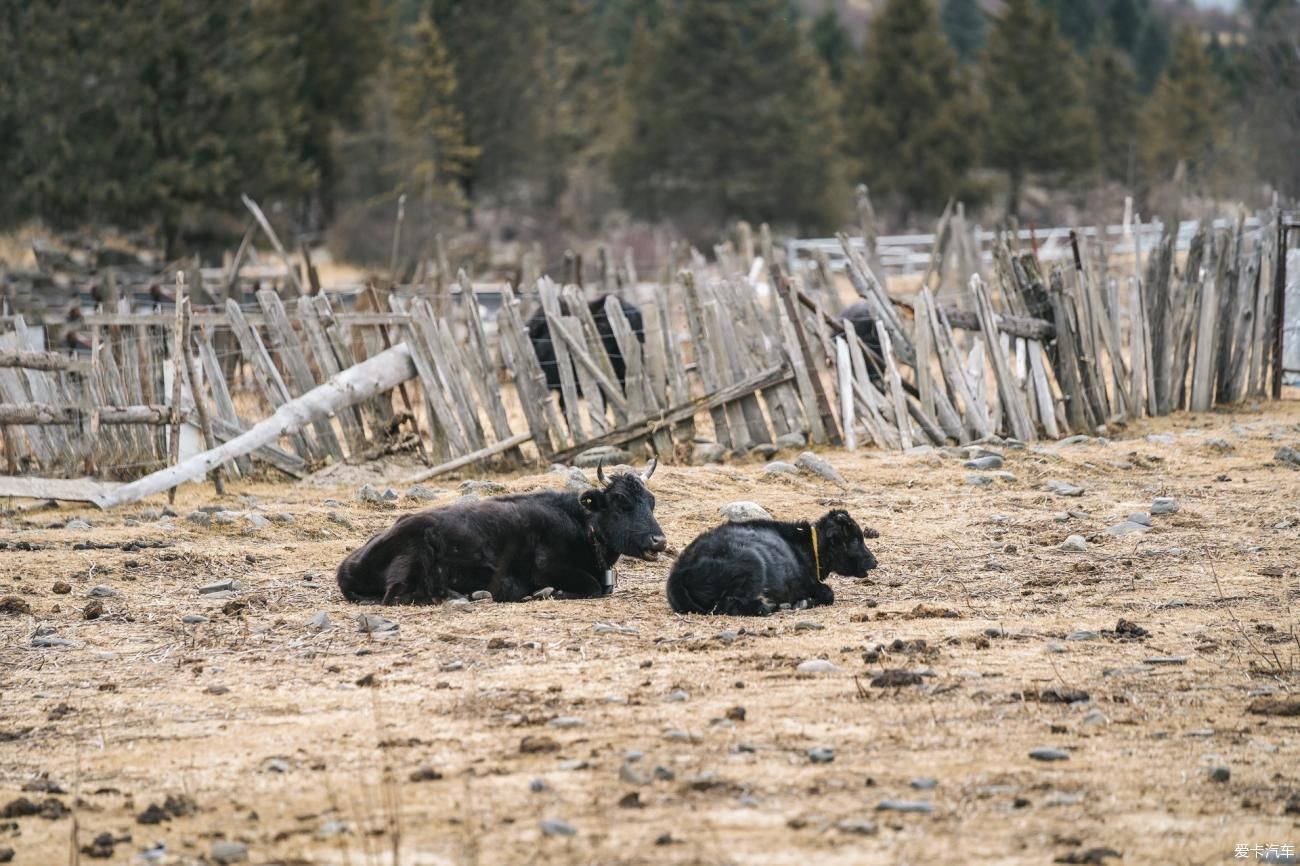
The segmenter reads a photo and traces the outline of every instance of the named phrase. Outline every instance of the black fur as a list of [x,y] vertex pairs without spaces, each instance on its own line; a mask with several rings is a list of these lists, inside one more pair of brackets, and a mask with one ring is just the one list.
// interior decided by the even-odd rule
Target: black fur
[[[529,338],[540,363],[549,388],[558,391],[561,386],[559,368],[544,311],[539,310],[525,322]],[[611,295],[603,295],[588,304],[598,332],[615,373],[621,389],[625,390],[626,365],[606,312],[606,299]],[[621,298],[619,302],[637,340],[644,343],[644,325],[640,310]],[[569,312],[567,304],[561,300],[561,312],[567,316]],[[582,394],[580,386],[577,393]]]
[[674,611],[747,616],[767,616],[784,604],[796,605],[807,600],[808,606],[829,605],[835,600],[832,588],[823,582],[830,573],[861,578],[878,563],[865,545],[863,532],[846,511],[833,509],[816,522],[821,572],[816,571],[810,523],[763,520],[724,524],[697,537],[677,559],[667,581],[667,597]]
[[487,589],[497,601],[518,601],[547,586],[568,597],[593,597],[603,594],[602,575],[623,555],[643,557],[666,549],[666,540],[653,515],[654,498],[639,475],[613,475],[603,487],[578,494],[551,491],[458,502],[445,507],[401,516],[390,529],[374,536],[342,561],[336,574],[342,594],[351,601],[390,604],[436,603],[455,593],[464,595]]
[[[878,357],[882,356],[882,349],[880,339],[875,324],[876,320],[873,316],[869,307],[865,301],[860,301],[844,309],[841,317],[851,321],[855,331],[867,349]],[[875,384],[880,385],[882,381],[882,372],[874,361],[869,356],[867,362],[869,378]]]

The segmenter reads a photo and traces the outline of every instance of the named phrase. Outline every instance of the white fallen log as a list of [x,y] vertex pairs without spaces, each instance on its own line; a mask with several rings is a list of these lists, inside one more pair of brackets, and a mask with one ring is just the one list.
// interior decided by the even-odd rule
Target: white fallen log
[[334,376],[325,383],[281,405],[272,415],[256,424],[246,432],[221,445],[130,483],[92,500],[99,507],[105,510],[171,489],[187,481],[200,480],[214,467],[274,442],[281,437],[347,407],[389,390],[414,377],[416,373],[408,346],[402,344],[384,351]]

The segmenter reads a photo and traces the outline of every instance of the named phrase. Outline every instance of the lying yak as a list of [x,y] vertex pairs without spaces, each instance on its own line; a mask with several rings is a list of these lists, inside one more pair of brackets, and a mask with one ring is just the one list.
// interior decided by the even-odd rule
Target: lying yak
[[[795,607],[831,605],[835,595],[825,579],[832,573],[861,578],[878,563],[864,543],[864,533],[846,511],[837,509],[829,512],[814,523],[761,520],[724,524],[697,537],[682,553],[674,565],[667,581],[667,597],[674,611],[747,616],[768,616],[785,604]],[[879,534],[868,530],[869,538]]]
[[[530,341],[541,365],[549,389],[557,391],[561,388],[559,368],[548,323],[543,311],[539,310],[527,320],[526,325]],[[606,309],[606,299],[614,296],[606,294],[592,301],[588,305],[605,350],[609,358],[621,390],[626,388],[626,367],[619,344],[615,338]],[[640,312],[635,306],[619,298],[619,303],[637,340],[644,343],[644,323]],[[568,305],[561,300],[561,311],[565,316],[570,313]]]
[[596,469],[602,487],[576,493],[551,491],[461,501],[445,507],[401,516],[389,530],[379,533],[346,557],[337,570],[337,579],[344,596],[351,601],[388,604],[434,604],[454,594],[466,595],[485,589],[498,601],[519,601],[549,586],[560,597],[592,598],[612,592],[614,563],[623,555],[653,560],[667,547],[664,535],[653,514],[655,499],[645,485],[656,467],[653,460],[644,474],[616,474],[606,479],[602,466]]

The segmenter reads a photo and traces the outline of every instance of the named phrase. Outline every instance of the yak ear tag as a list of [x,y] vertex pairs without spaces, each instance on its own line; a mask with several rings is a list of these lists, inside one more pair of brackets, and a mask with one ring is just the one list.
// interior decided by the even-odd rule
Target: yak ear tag
[[602,583],[603,595],[611,595],[614,589],[615,581],[614,571],[612,567],[607,569],[603,572],[602,579]]

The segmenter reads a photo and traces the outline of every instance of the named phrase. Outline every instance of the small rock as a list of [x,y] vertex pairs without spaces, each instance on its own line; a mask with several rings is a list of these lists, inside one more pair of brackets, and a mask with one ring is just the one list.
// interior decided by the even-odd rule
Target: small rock
[[509,489],[505,485],[498,482],[487,480],[469,480],[462,482],[459,486],[462,495],[476,494],[483,496],[489,496],[504,493]]
[[459,660],[454,660],[440,665],[440,670],[444,672],[456,672],[464,669],[465,665],[463,661]]
[[258,530],[266,528],[271,525],[271,521],[267,518],[255,512],[250,512],[244,515],[244,519],[250,530]]
[[980,487],[993,485],[993,478],[987,475],[971,474],[967,474],[964,480],[967,485]]
[[183,624],[192,625],[200,624],[209,622],[209,618],[205,616],[196,614],[187,614],[182,617],[181,620]]
[[87,597],[94,598],[104,598],[115,597],[118,593],[112,588],[106,585],[98,585],[87,591]]
[[136,822],[143,825],[154,825],[171,821],[171,816],[161,807],[155,803],[151,803],[146,809],[136,817]]
[[97,599],[93,599],[87,603],[83,609],[83,619],[90,621],[95,620],[103,616],[105,610],[103,602]]
[[52,593],[59,595],[65,595],[70,593],[72,588],[70,584],[61,580],[54,583],[52,589]]
[[334,510],[327,512],[326,519],[349,530],[355,529],[351,521],[345,516]]
[[1149,527],[1152,525],[1152,518],[1150,514],[1146,512],[1134,512],[1128,516],[1128,522],[1140,524]]
[[218,840],[213,843],[212,850],[212,859],[220,864],[242,863],[248,861],[248,846],[241,842],[225,840]]
[[379,503],[381,500],[379,492],[372,484],[366,483],[358,489],[356,497],[359,502],[374,504]]
[[1174,436],[1170,434],[1150,434],[1146,436],[1146,440],[1154,444],[1165,445],[1171,445],[1175,444],[1176,440]]
[[1085,552],[1088,548],[1088,542],[1080,535],[1075,534],[1069,536],[1059,545],[1058,549],[1067,552]]
[[806,438],[802,433],[796,432],[782,434],[776,438],[775,443],[778,447],[784,449],[803,448],[806,443]]
[[835,824],[837,830],[846,834],[863,835],[873,835],[877,833],[877,827],[874,822],[863,819],[843,819]]
[[1150,665],[1177,666],[1184,665],[1188,662],[1186,657],[1166,656],[1146,657],[1143,662]]
[[620,768],[618,776],[619,780],[624,783],[639,786],[648,785],[651,781],[650,776],[636,767],[631,763],[625,762]]
[[1230,781],[1231,775],[1229,768],[1220,766],[1211,769],[1208,774],[1210,780],[1216,783],[1226,783]]
[[920,790],[931,790],[937,787],[937,780],[931,777],[922,777],[911,780],[909,784],[913,789]]
[[1080,434],[1082,435],[1075,435],[1059,440],[1057,444],[1061,446],[1070,446],[1074,445],[1085,444],[1089,442],[1091,438],[1090,436]]
[[911,813],[928,814],[933,812],[933,805],[924,801],[884,800],[877,805],[877,810],[882,811],[894,811],[906,813]]
[[530,781],[530,790],[534,793],[540,793],[546,790],[546,783],[541,778],[535,778]]
[[1009,484],[1017,483],[1018,479],[1016,475],[1007,471],[1001,471],[999,472],[994,472],[992,477],[999,481]]
[[757,520],[772,520],[772,515],[756,503],[749,501],[735,501],[722,506],[719,510],[720,514],[727,520],[731,522],[741,522]]
[[823,659],[810,659],[802,662],[796,668],[797,672],[805,674],[836,673],[840,671],[839,667],[827,660]]
[[1046,486],[1048,490],[1060,496],[1067,497],[1081,497],[1085,491],[1085,488],[1058,480],[1053,479],[1046,482]]
[[282,774],[288,773],[291,768],[289,762],[281,758],[272,758],[267,760],[263,763],[262,768],[265,772],[270,772]]
[[1028,754],[1031,759],[1048,762],[1063,761],[1069,759],[1069,755],[1066,751],[1059,749],[1047,747],[1041,747],[1030,750]]
[[659,781],[671,781],[675,780],[675,772],[670,768],[658,765],[654,769],[653,774],[655,779]]
[[472,592],[470,597],[472,601],[484,601],[489,602],[493,600],[491,592],[484,590]]
[[31,637],[31,646],[41,648],[74,647],[78,645],[75,641],[59,637],[53,634],[38,634]]
[[204,528],[210,527],[212,523],[211,516],[209,513],[201,511],[194,511],[187,515],[186,521]]
[[239,588],[239,583],[234,579],[223,579],[199,587],[197,592],[201,595],[208,595],[220,592],[234,591]]
[[541,823],[541,830],[544,836],[549,837],[571,837],[576,835],[577,831],[572,825],[562,820],[556,819],[544,819]]
[[1113,536],[1122,536],[1145,533],[1152,528],[1149,524],[1143,524],[1127,520],[1109,527],[1104,531]]
[[204,690],[204,693],[210,695],[219,696],[227,694],[231,691],[228,686],[217,684],[207,686]]
[[822,457],[810,451],[804,451],[799,454],[795,461],[795,465],[803,472],[813,474],[837,484],[843,487],[847,487],[847,482],[837,469]]
[[897,688],[922,685],[923,677],[918,673],[897,669],[889,669],[882,672],[870,680],[870,686],[878,688]]
[[64,527],[65,529],[74,530],[79,530],[83,531],[91,529],[91,525],[87,522],[83,520],[74,518],[66,523]]
[[821,746],[812,748],[807,751],[807,755],[810,762],[816,764],[822,764],[831,763],[835,757],[834,749],[830,747]]
[[1300,468],[1300,452],[1290,447],[1283,446],[1277,449],[1274,456],[1274,461],[1296,468]]
[[1003,458],[996,454],[988,454],[988,455],[975,458],[964,463],[964,468],[981,471],[986,471],[999,469],[1003,466],[1004,462]]
[[296,517],[292,513],[286,512],[276,512],[269,515],[270,521],[277,524],[286,525],[291,525],[296,523]]
[[1095,727],[1107,724],[1110,720],[1100,710],[1094,709],[1088,712],[1081,720],[1080,724],[1086,727]]
[[462,598],[450,598],[443,603],[442,607],[447,610],[452,612],[467,613],[471,611],[473,603],[466,599]]
[[694,739],[690,733],[686,730],[673,728],[665,730],[663,734],[663,739],[674,742],[692,742]]
[[405,498],[420,501],[428,501],[438,498],[444,491],[420,485],[415,485],[408,489],[405,494]]
[[223,510],[211,513],[211,518],[213,525],[233,525],[239,516],[237,513]]
[[685,691],[680,689],[672,690],[667,697],[667,702],[686,702],[689,698],[689,694]]
[[796,623],[794,626],[794,631],[801,631],[824,630],[826,625],[815,621],[807,620],[803,620]]
[[376,614],[359,614],[356,618],[358,629],[360,633],[379,633],[399,630],[399,624],[384,617]]
[[1093,641],[1100,639],[1100,632],[1089,630],[1079,630],[1066,634],[1065,641]]
[[692,449],[691,460],[692,465],[700,466],[710,464],[722,463],[726,455],[726,448],[720,444],[711,442],[696,442]]
[[322,632],[332,629],[333,625],[326,611],[322,611],[315,614],[307,623],[308,628],[317,632]]
[[380,495],[382,501],[391,503],[395,502],[399,499],[399,495],[392,487],[386,487]]
[[798,467],[791,463],[779,461],[774,461],[766,465],[763,470],[763,474],[770,476],[793,475],[798,473]]
[[1153,500],[1150,510],[1150,515],[1164,515],[1177,513],[1179,509],[1179,505],[1175,499],[1171,497],[1158,497]]
[[580,727],[584,725],[583,719],[576,717],[568,717],[562,716],[551,719],[548,723],[550,727],[557,728],[571,728]]

